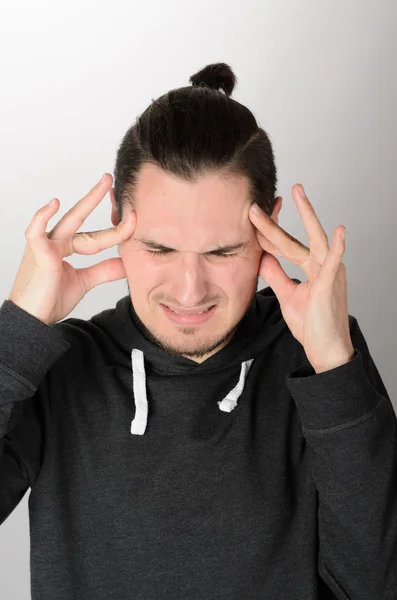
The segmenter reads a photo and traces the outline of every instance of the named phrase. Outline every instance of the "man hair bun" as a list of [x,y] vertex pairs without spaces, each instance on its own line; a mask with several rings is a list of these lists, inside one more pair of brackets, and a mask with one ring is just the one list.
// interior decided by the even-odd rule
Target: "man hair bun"
[[231,96],[232,93],[237,81],[236,77],[229,65],[222,63],[214,63],[209,65],[208,65],[190,77],[189,81],[191,82],[193,86],[202,86],[211,88],[217,90],[223,90],[227,96]]

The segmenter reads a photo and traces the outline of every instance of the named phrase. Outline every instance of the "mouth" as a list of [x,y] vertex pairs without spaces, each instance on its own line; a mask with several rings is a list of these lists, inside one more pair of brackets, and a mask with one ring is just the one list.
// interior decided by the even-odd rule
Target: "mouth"
[[163,304],[161,304],[164,312],[169,319],[170,320],[178,324],[195,325],[199,325],[205,322],[211,318],[215,311],[217,307],[216,305],[211,306],[210,308],[202,312],[197,313],[193,314],[184,314],[178,313],[174,311],[167,306]]

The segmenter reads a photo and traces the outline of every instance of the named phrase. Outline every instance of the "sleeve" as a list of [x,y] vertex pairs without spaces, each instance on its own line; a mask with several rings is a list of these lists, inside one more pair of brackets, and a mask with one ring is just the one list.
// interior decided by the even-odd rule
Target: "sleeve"
[[0,307],[0,525],[5,521],[37,478],[44,458],[46,448],[50,437],[51,413],[46,375],[50,368],[71,346],[61,335],[54,325],[47,325],[42,322],[10,301],[5,300]]
[[318,574],[340,600],[397,600],[397,421],[396,414],[377,368],[369,352],[366,341],[354,316],[349,315],[350,332],[355,354],[351,361],[327,372],[316,374],[309,362],[287,374],[286,385],[298,409],[309,454],[311,474],[318,493],[318,531],[319,543]]

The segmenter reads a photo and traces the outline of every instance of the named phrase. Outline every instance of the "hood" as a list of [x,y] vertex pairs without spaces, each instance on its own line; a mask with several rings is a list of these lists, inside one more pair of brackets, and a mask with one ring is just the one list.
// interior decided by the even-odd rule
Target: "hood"
[[[256,357],[276,340],[288,327],[282,315],[278,300],[271,287],[267,287],[256,292],[255,296],[229,343],[202,363],[197,363],[185,357],[174,355],[158,345],[137,314],[129,294],[119,300],[114,309],[107,309],[93,316],[90,321],[106,334],[114,346],[117,357],[117,364],[132,369],[135,415],[131,425],[131,434],[141,435],[145,433],[148,416],[148,403],[146,391],[146,368],[150,365],[151,370],[166,377],[167,375],[204,373],[228,369],[236,364],[240,365],[240,375],[238,383],[218,404],[221,411],[230,412],[234,409],[242,392],[252,364]],[[300,279],[293,279],[296,283],[300,283]]]

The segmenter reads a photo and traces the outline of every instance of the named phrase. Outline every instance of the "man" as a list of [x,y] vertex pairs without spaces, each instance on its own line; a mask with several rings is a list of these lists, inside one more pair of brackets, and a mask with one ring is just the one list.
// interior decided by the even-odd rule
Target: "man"
[[[114,191],[108,176],[48,234],[49,241],[60,241],[62,228],[78,224],[85,205],[95,205],[110,190],[113,226],[118,229],[121,216],[134,206],[134,224],[117,246],[130,293],[89,320],[41,318],[13,293],[0,309],[1,396],[3,400],[0,513],[3,522],[29,487],[32,599],[163,598],[192,600],[278,598],[288,600],[394,598],[397,587],[397,468],[396,415],[356,319],[347,312],[344,227],[337,227],[330,243],[301,185],[293,187],[293,198],[308,234],[309,248],[288,234],[277,224],[282,198],[274,197],[275,171],[269,142],[245,108],[229,99],[234,81],[226,64],[208,66],[192,78],[196,89],[175,91],[158,100],[126,135],[117,155]],[[289,279],[275,256],[281,256],[302,267],[308,280]],[[98,268],[85,273],[87,289],[101,282]],[[92,254],[103,237],[91,234]],[[270,284],[257,292],[258,275]],[[89,244],[75,233],[70,244]],[[252,200],[261,199],[257,213]]]

